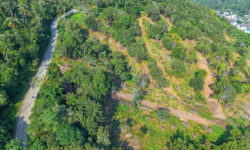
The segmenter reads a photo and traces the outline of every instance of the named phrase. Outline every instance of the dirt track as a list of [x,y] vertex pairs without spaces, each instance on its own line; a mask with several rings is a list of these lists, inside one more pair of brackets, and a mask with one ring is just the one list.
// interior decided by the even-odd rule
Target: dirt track
[[[203,118],[198,115],[197,114],[188,112],[182,111],[177,110],[170,107],[168,107],[151,102],[147,100],[143,100],[141,104],[143,106],[153,110],[160,109],[165,109],[169,111],[170,113],[179,118],[183,121],[189,121],[187,120],[193,121],[200,124],[207,125],[205,126],[212,125],[221,125],[220,122],[212,120],[208,120],[204,118]],[[132,95],[126,93],[120,92],[116,92],[113,96],[114,99],[124,100],[132,103],[132,99],[133,99]]]
[[225,116],[221,106],[220,105],[217,99],[211,98],[210,97],[211,94],[213,94],[213,91],[209,86],[214,83],[213,78],[213,76],[209,68],[208,69],[208,64],[205,58],[199,53],[198,52],[199,60],[198,65],[200,69],[204,69],[207,73],[207,74],[204,85],[204,94],[207,102],[209,106],[211,112],[214,118],[217,119],[224,121],[226,120],[226,116]]

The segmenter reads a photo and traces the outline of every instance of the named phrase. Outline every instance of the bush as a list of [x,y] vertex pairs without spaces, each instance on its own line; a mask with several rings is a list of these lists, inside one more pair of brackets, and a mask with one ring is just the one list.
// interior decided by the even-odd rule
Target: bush
[[146,25],[146,31],[149,38],[158,39],[156,40],[162,39],[160,38],[164,35],[163,34],[168,32],[168,28],[167,24],[163,23],[160,23],[152,24],[145,21],[144,20],[144,24]]
[[171,52],[171,56],[177,59],[183,60],[184,61],[186,57],[186,55],[185,50],[181,47],[174,47]]
[[197,91],[199,91],[203,89],[204,81],[204,79],[206,75],[207,74],[205,70],[199,70],[195,72],[195,78],[191,79],[190,82],[190,86],[191,86]]
[[3,89],[0,88],[0,107],[7,105],[9,100],[8,101],[8,97],[6,93]]
[[148,56],[147,57],[147,52],[146,47],[143,40],[139,40],[135,43],[131,44],[128,48],[128,52],[132,57],[136,57],[135,58],[138,63],[140,63],[144,60],[146,60]]
[[158,109],[157,111],[156,109],[156,114],[159,120],[164,122],[168,120],[167,119],[169,116],[169,112],[163,109]]
[[75,127],[71,127],[73,126],[66,124],[68,125],[64,125],[56,131],[56,139],[59,141],[60,145],[64,146],[65,145],[69,145],[77,141],[82,142],[85,140],[84,137],[84,132],[83,132]]
[[135,84],[140,88],[147,88],[149,86],[150,82],[149,75],[147,74],[143,74],[139,76],[138,76],[135,81]]
[[166,34],[164,34],[162,38],[163,45],[164,45],[166,49],[170,50],[172,48],[173,42],[171,39],[172,38],[168,38],[170,37]]
[[208,55],[209,54],[212,52],[212,48],[211,45],[208,40],[201,40],[196,46],[195,48],[204,55]]
[[134,89],[132,94],[133,98],[133,103],[136,105],[140,104],[143,99],[144,95],[144,91],[141,89],[137,90],[139,89]]
[[156,61],[152,58],[150,58],[148,62],[148,68],[150,69],[150,73],[153,79],[156,80],[157,84],[161,87],[165,87],[169,86],[169,80],[165,78],[162,71],[157,65]]
[[193,50],[189,52],[187,56],[186,61],[191,64],[197,63],[197,56],[195,50]]
[[8,150],[23,150],[24,148],[23,149],[23,145],[22,141],[14,139],[13,139],[8,143],[6,144],[5,149]]
[[112,52],[111,58],[112,56],[111,63],[113,64],[115,72],[115,74],[118,74],[123,81],[130,79],[129,68],[128,69],[128,64],[125,59],[125,57],[122,52],[114,52],[113,54]]
[[152,18],[153,21],[158,21],[160,18],[160,11],[159,6],[155,5],[149,5],[147,8],[147,12],[149,17]]
[[171,67],[173,71],[173,74],[178,77],[183,77],[186,71],[186,67],[183,61],[176,59],[171,62]]
[[95,31],[98,29],[98,23],[95,19],[95,16],[91,14],[92,15],[88,15],[84,20],[85,24],[91,29]]

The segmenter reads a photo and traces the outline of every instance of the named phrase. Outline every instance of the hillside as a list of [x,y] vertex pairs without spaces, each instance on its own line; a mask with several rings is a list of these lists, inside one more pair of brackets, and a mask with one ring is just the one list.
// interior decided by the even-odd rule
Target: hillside
[[[29,138],[28,149],[34,150],[61,149],[73,150],[92,149],[174,149],[192,150],[201,149],[250,149],[249,141],[250,137],[250,116],[249,53],[250,35],[238,30],[219,17],[211,10],[201,5],[182,0],[132,0],[120,1],[110,0],[108,1],[88,1],[82,6],[73,4],[62,7],[65,11],[72,7],[81,10],[84,6],[84,11],[69,15],[59,21],[57,41],[52,61],[48,68],[46,79],[43,83],[32,112],[27,130]],[[10,139],[10,133],[7,138],[0,134],[0,149],[6,144],[5,149],[22,149],[21,142],[17,140],[6,141]],[[12,95],[7,84],[0,87],[0,102],[2,102],[2,95]],[[0,53],[0,61],[4,61],[4,66],[8,68],[8,59]],[[4,105],[4,115],[11,108]],[[7,76],[0,72],[0,80]],[[39,58],[38,56],[31,59],[29,64]],[[6,131],[1,129],[6,124],[0,125],[0,133]],[[35,72],[35,68],[27,68],[31,72]],[[1,119],[9,118],[1,114]],[[54,16],[64,13],[59,11]],[[18,73],[23,68],[17,68]],[[13,122],[14,114],[10,120]]]
[[241,16],[248,15],[250,14],[250,0],[192,0],[190,1],[197,2],[198,2],[213,9],[218,10],[224,11],[229,10]]
[[[215,15],[214,12],[202,6],[188,2],[168,0],[164,2],[131,1],[117,4],[112,2],[89,5],[88,14],[78,13],[60,22],[59,29],[59,37],[53,62],[50,66],[47,80],[44,84],[31,117],[31,123],[28,129],[30,148],[44,147],[46,149],[53,149],[61,147],[68,149],[84,149],[93,148],[116,149],[164,149],[168,147],[172,149],[205,149],[209,147],[213,149],[224,149],[236,142],[235,149],[249,148],[247,141],[249,137],[249,72],[249,35],[235,29]],[[72,135],[64,138],[63,134]],[[43,136],[50,136],[49,140]],[[233,138],[238,135],[238,139]]]

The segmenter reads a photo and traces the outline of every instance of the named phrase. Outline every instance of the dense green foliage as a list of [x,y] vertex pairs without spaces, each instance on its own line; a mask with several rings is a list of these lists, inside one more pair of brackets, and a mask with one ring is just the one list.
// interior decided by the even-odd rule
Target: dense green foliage
[[131,44],[136,41],[136,36],[138,36],[141,34],[139,25],[135,15],[132,15],[114,8],[110,7],[103,10],[102,16],[107,22],[111,27],[111,29],[109,32],[110,36],[111,35],[118,41],[125,46],[129,46]]
[[190,1],[198,2],[211,8],[217,10],[219,10],[223,11],[228,10],[232,11],[237,14],[242,16],[246,14],[249,14],[250,0],[192,0]]
[[[189,74],[189,67],[186,63],[197,65],[197,51],[207,58],[208,64],[216,80],[212,87],[214,91],[213,97],[217,98],[224,102],[233,102],[238,94],[249,92],[249,69],[248,65],[250,36],[237,30],[221,19],[212,11],[201,5],[182,0],[96,0],[92,1],[86,0],[89,4],[89,12],[83,20],[84,25],[70,18],[63,19],[59,24],[59,36],[54,59],[48,70],[47,79],[43,84],[35,106],[30,117],[31,123],[28,128],[30,149],[110,149],[110,134],[108,126],[104,123],[107,118],[103,115],[106,100],[111,99],[110,94],[120,88],[119,83],[131,79],[130,68],[122,52],[113,52],[96,37],[90,36],[88,30],[101,32],[115,39],[128,49],[129,55],[135,58],[138,63],[147,63],[150,75],[160,88],[168,87],[170,82],[164,75],[173,75],[177,77],[184,77]],[[21,91],[27,84],[28,79],[36,70],[45,48],[49,39],[49,25],[54,18],[70,9],[75,1],[47,0],[32,1],[28,0],[0,0],[0,115],[0,149],[21,149],[21,141],[13,140],[9,141],[14,127],[13,122],[16,112],[9,112],[9,108],[15,108],[16,97],[20,97]],[[229,130],[228,136],[221,137],[222,140],[212,143],[205,139],[194,141],[184,136],[175,135],[167,144],[171,149],[204,149],[204,145],[212,149],[248,149],[249,129],[242,127],[242,129]],[[151,38],[161,42],[170,52],[170,68],[159,67],[157,62],[153,56],[149,56],[144,42],[141,38],[141,29],[137,20],[143,14],[147,13],[153,22],[144,19],[143,24],[146,28],[147,38]],[[137,87],[132,91],[134,104],[139,105],[144,97],[146,89],[150,83],[148,75],[143,74],[138,76],[135,81]],[[195,74],[194,78],[186,82],[198,92],[203,88],[205,73],[199,70]],[[62,74],[58,64],[60,57],[73,62],[68,70]],[[155,112],[161,121],[165,121],[169,114],[166,110]],[[186,48],[183,43],[192,40],[197,44],[194,49]],[[160,15],[170,19],[172,25],[172,29],[161,19]],[[225,35],[232,37],[232,41],[226,40]]]
[[53,19],[71,8],[74,1],[68,2],[70,1],[47,0],[34,1],[28,0],[0,0],[0,71],[0,130],[0,136],[4,136],[4,138],[0,138],[0,149],[2,149],[11,136],[16,118],[15,119],[16,111],[15,104],[21,98],[29,79],[36,70],[40,60],[47,45],[47,43],[50,37],[50,24]]
[[13,139],[7,144],[6,143],[5,149],[8,150],[23,150],[23,146],[22,141],[17,140]]
[[[62,74],[58,66],[54,63],[50,64],[48,71],[48,79],[43,85],[35,107],[31,116],[31,123],[28,128],[29,138],[29,147],[32,149],[87,149],[100,149],[107,148],[110,144],[108,128],[103,123],[105,119],[102,112],[103,104],[111,89],[111,88],[117,88],[113,81],[121,79],[124,80],[129,79],[129,70],[122,54],[120,53],[111,53],[107,45],[103,45],[96,37],[88,37],[88,32],[80,27],[73,19],[65,19],[61,24],[59,30],[59,37],[60,41],[56,48],[56,52],[57,56],[70,58],[74,56],[74,58],[82,58],[83,62],[78,62],[68,71]],[[74,33],[78,32],[82,37],[80,42],[77,41],[77,37],[74,41],[75,43],[70,49],[69,53],[64,53],[65,49],[62,47],[67,47],[73,43],[66,40],[62,40],[65,34],[70,34],[70,30]],[[71,29],[67,28],[68,23],[75,24]],[[89,21],[86,18],[84,22]],[[72,55],[74,53],[78,55]],[[76,34],[72,36],[77,36]]]

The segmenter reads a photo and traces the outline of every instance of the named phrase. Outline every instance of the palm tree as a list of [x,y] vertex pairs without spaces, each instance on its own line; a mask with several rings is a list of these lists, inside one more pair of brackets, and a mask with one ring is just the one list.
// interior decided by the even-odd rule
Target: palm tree
[[0,53],[4,56],[5,55],[6,60],[9,65],[8,55],[8,51],[10,50],[8,45],[6,41],[6,36],[4,34],[0,34]]
[[17,28],[17,24],[20,24],[19,20],[15,17],[7,17],[5,20],[5,24],[9,25],[7,26],[13,29],[16,29]]
[[18,9],[19,13],[21,13],[23,21],[23,23],[26,23],[26,17],[29,12],[28,13],[27,6],[25,4],[21,3],[18,4]]

